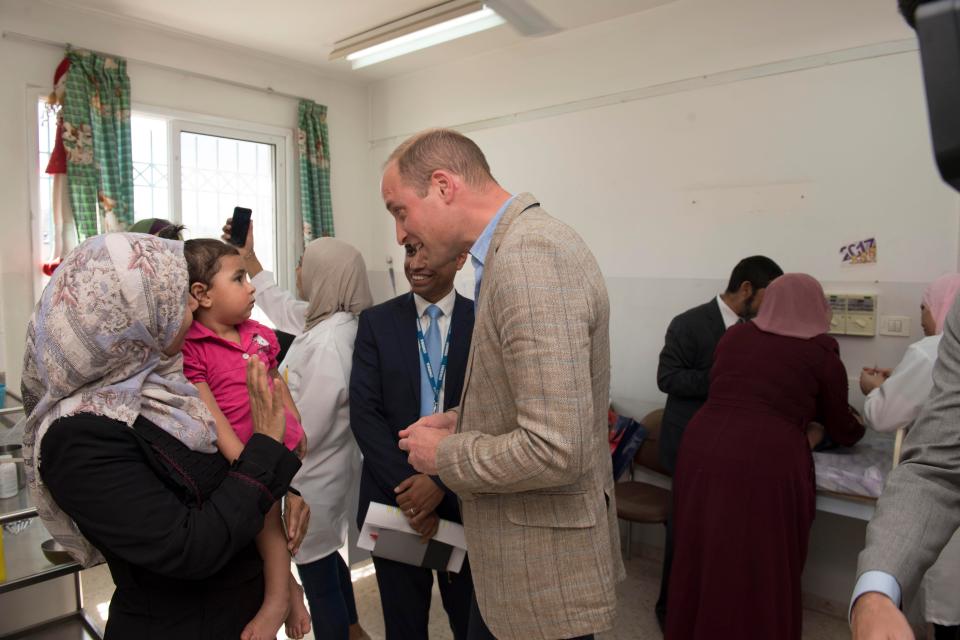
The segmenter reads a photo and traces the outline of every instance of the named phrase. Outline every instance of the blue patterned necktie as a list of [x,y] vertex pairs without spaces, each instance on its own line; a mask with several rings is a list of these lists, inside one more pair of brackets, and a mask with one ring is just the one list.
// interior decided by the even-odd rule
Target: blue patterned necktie
[[[425,314],[430,317],[430,323],[425,336],[425,344],[433,374],[436,380],[440,374],[440,368],[443,355],[438,318],[443,315],[443,311],[437,306],[432,304],[427,307]],[[430,415],[434,413],[434,391],[425,367],[421,357],[421,393],[420,416]]]

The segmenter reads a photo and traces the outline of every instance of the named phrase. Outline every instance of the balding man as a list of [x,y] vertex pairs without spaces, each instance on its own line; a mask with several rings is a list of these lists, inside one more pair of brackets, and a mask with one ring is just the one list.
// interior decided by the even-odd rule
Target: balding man
[[471,617],[470,638],[543,639],[587,638],[612,626],[616,606],[615,583],[623,576],[606,423],[610,373],[608,296],[600,269],[583,240],[569,227],[548,215],[529,192],[512,196],[494,180],[482,151],[473,141],[454,131],[439,129],[417,134],[394,150],[382,176],[382,197],[396,222],[398,243],[426,245],[430,259],[443,263],[468,250],[475,267],[476,321],[460,408],[420,420],[401,433],[401,446],[418,472],[438,475],[460,497],[475,586],[475,615]]

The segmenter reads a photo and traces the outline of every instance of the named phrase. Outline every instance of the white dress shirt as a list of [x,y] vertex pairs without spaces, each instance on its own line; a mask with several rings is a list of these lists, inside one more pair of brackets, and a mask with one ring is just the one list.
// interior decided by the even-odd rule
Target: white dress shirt
[[347,537],[350,499],[358,491],[361,460],[349,423],[349,381],[358,321],[352,313],[339,311],[304,333],[307,305],[276,285],[272,273],[264,271],[251,279],[256,289],[256,302],[280,331],[297,335],[279,368],[281,373],[287,372],[289,389],[302,418],[302,423],[307,439],[307,452],[292,483],[312,509],[307,535],[294,559],[300,565],[324,558],[342,547]]
[[719,307],[724,324],[726,329],[728,329],[739,322],[741,318],[732,310],[722,298],[722,294],[718,294],[716,300]]
[[864,406],[864,417],[868,425],[877,431],[884,432],[892,432],[913,422],[930,395],[933,386],[932,373],[942,335],[934,335],[923,339],[909,346],[905,354],[889,378],[867,395]]
[[[451,288],[451,291],[436,303],[431,303],[417,294],[414,294],[414,301],[424,336],[426,335],[431,323],[431,317],[425,312],[431,304],[436,304],[443,313],[437,320],[440,334],[441,348],[445,345],[450,327],[456,299],[456,290]],[[444,406],[444,392],[446,384],[445,379],[439,398],[439,404],[441,411]],[[435,375],[439,375],[439,363],[431,363],[434,370]]]

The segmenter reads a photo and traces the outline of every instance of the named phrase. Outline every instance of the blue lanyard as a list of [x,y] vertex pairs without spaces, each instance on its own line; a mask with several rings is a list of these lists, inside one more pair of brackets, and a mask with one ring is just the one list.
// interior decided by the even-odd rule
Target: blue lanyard
[[[433,412],[437,414],[440,410],[439,401],[444,382],[447,365],[451,331],[448,329],[439,370],[439,376],[435,378],[428,353],[426,349],[424,334],[422,328],[421,320],[418,316],[417,321],[417,336],[420,353],[434,397],[433,406]],[[432,322],[438,322],[439,318],[432,320]]]

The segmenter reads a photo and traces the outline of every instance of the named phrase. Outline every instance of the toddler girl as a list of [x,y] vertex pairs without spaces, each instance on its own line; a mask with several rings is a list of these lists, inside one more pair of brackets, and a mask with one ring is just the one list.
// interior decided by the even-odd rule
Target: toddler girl
[[[253,433],[250,405],[246,381],[246,367],[249,357],[259,357],[270,371],[273,383],[282,385],[286,416],[285,446],[301,455],[305,445],[299,415],[286,386],[277,373],[278,342],[273,331],[250,318],[254,303],[255,289],[248,279],[243,260],[235,247],[214,239],[187,240],[184,250],[188,265],[191,295],[198,301],[198,306],[183,349],[185,375],[196,387],[215,419],[218,448],[229,461],[235,460]],[[287,636],[300,639],[310,628],[310,616],[303,603],[302,590],[290,573],[290,559],[278,504],[271,510],[257,539],[257,547],[264,562],[265,592],[263,605],[241,634],[241,640],[273,640],[280,626],[285,622]]]

